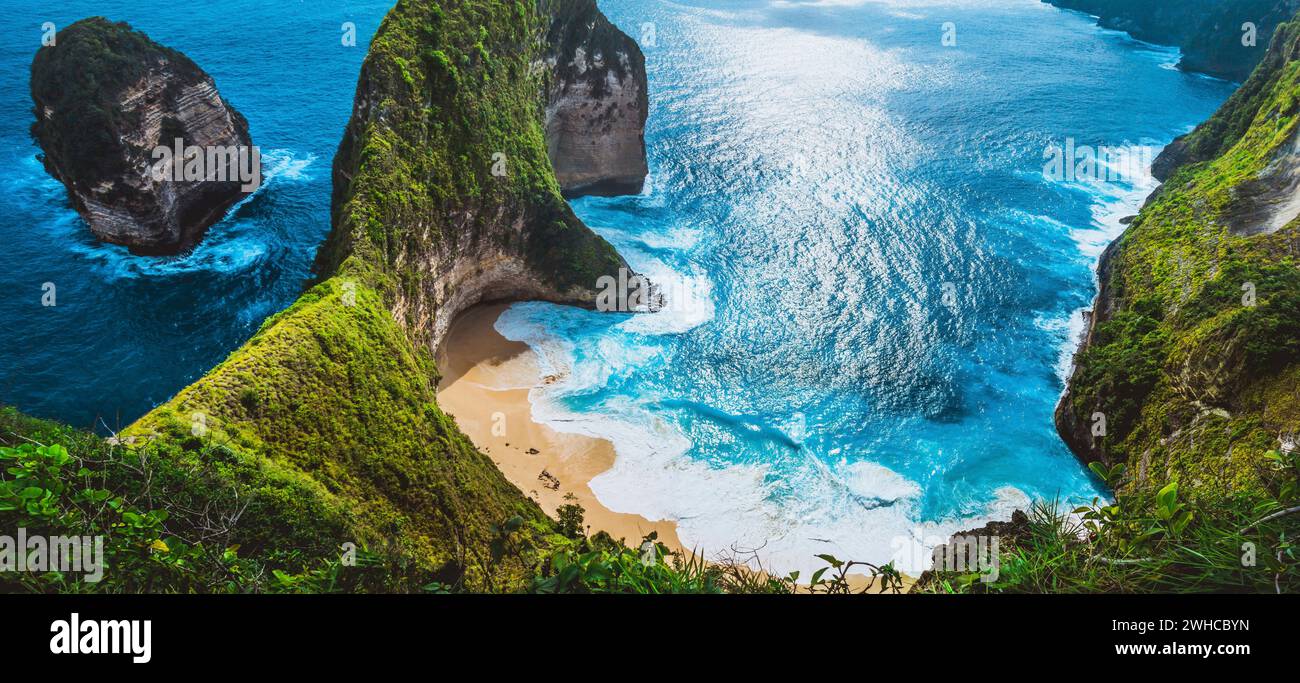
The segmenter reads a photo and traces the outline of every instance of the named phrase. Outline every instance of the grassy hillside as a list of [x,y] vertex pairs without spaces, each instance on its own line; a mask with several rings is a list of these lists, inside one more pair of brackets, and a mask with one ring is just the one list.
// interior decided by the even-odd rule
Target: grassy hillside
[[[499,590],[522,585],[527,572],[522,563],[488,572],[493,542],[509,520],[524,546],[537,543],[552,530],[551,522],[476,449],[434,402],[437,372],[431,360],[433,324],[446,287],[431,286],[484,240],[515,241],[491,246],[520,253],[559,293],[575,289],[623,265],[616,252],[572,215],[551,173],[541,126],[541,75],[531,68],[550,18],[525,3],[494,0],[444,2],[402,0],[383,20],[363,66],[354,112],[335,162],[335,226],[317,259],[319,283],[286,311],[267,321],[257,335],[215,370],[127,430],[132,438],[189,442],[194,413],[206,416],[209,439],[299,475],[316,486],[318,507],[336,512],[337,525],[306,524],[310,551],[323,553],[345,541],[386,549],[426,574],[473,589]],[[268,534],[300,522],[268,515]],[[491,173],[499,159],[506,159],[507,175]]]
[[[454,313],[456,273],[482,271],[484,261],[522,263],[510,272],[528,286],[488,292],[508,299],[536,295],[581,301],[600,275],[616,273],[623,261],[608,244],[585,227],[564,202],[550,168],[542,126],[542,99],[548,74],[537,68],[553,11],[569,2],[500,0],[401,0],[380,25],[362,69],[354,111],[335,161],[334,229],[318,254],[316,283],[290,308],[266,321],[255,336],[207,375],[124,431],[106,460],[147,461],[173,474],[165,490],[169,500],[178,488],[195,497],[230,496],[230,510],[221,533],[197,544],[208,556],[237,546],[237,555],[288,577],[337,568],[344,544],[354,544],[384,572],[369,588],[410,591],[429,584],[471,590],[512,590],[527,586],[557,527],[476,449],[434,402],[438,373],[431,359],[439,325]],[[28,434],[50,431],[15,416],[12,438],[54,448],[70,440],[89,448],[85,435],[47,433],[44,441]],[[150,533],[179,544],[204,523],[180,519],[168,502],[166,520]],[[124,482],[114,482],[112,495],[145,509],[151,500]],[[76,490],[76,475],[55,488]],[[233,589],[264,590],[268,586],[254,582]],[[123,590],[147,589],[136,582]]]

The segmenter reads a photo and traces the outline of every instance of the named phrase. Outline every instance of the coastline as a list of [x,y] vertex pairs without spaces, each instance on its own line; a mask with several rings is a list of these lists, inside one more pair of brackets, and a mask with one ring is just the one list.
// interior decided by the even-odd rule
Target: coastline
[[[652,530],[669,549],[687,556],[695,554],[682,544],[675,523],[668,520],[652,521],[639,515],[615,512],[601,503],[588,486],[590,481],[613,466],[616,455],[613,442],[583,435],[561,433],[532,420],[531,389],[544,383],[534,352],[526,344],[505,339],[493,325],[510,304],[479,305],[463,313],[453,323],[437,353],[437,364],[442,376],[438,390],[438,402],[476,446],[494,462],[508,480],[555,518],[558,506],[575,501],[585,509],[584,521],[591,534],[602,530],[634,547]],[[847,578],[854,591],[868,587],[869,576],[851,573]],[[902,593],[907,593],[917,579],[904,573]],[[565,500],[571,493],[577,500]]]
[[[507,479],[554,518],[558,507],[572,501],[585,508],[584,522],[591,532],[604,531],[634,547],[650,532],[658,532],[658,540],[673,550],[688,555],[671,520],[651,521],[639,515],[615,512],[600,503],[588,485],[592,479],[612,467],[616,456],[612,442],[583,435],[561,433],[533,420],[529,392],[544,381],[534,353],[526,344],[505,339],[493,326],[508,304],[480,305],[464,312],[454,321],[437,353],[437,365],[443,376],[438,388],[438,403],[456,422],[468,438],[497,465]],[[576,500],[565,500],[571,494]]]

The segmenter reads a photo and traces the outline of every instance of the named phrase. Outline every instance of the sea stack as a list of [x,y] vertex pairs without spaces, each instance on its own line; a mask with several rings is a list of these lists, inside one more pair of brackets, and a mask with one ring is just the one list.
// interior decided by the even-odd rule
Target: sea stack
[[156,43],[127,24],[94,17],[75,22],[58,33],[53,44],[39,49],[31,69],[31,91],[36,119],[31,131],[44,153],[41,158],[47,171],[66,186],[71,202],[101,241],[128,246],[134,254],[171,255],[191,249],[234,203],[256,189],[262,180],[260,156],[250,139],[246,119],[219,95],[212,78],[182,53]]
[[550,49],[546,57],[550,71],[545,118],[548,153],[564,196],[637,194],[641,191],[647,174],[644,133],[648,113],[647,80],[644,57],[636,41],[619,30],[598,9],[595,0],[560,3],[553,17],[548,36]]

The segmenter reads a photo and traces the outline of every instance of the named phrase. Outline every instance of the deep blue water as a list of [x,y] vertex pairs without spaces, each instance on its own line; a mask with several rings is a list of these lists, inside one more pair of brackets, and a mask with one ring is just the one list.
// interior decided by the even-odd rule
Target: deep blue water
[[[0,346],[0,402],[83,427],[114,428],[127,424],[196,379],[248,339],[265,317],[289,305],[301,290],[318,246],[329,230],[330,164],[350,113],[360,61],[391,0],[191,3],[148,0],[61,0],[56,3],[0,0],[0,28],[14,38],[0,44],[0,167],[8,169],[0,179],[0,315],[5,334]],[[222,95],[248,119],[253,140],[262,149],[268,169],[263,188],[210,230],[201,245],[188,256],[162,259],[130,256],[124,248],[98,243],[73,210],[61,185],[44,173],[28,131],[34,119],[29,91],[29,64],[40,44],[43,22],[61,27],[93,14],[131,23],[157,41],[184,52],[213,77]],[[357,25],[357,47],[342,47],[340,26],[347,20]],[[42,307],[42,285],[54,283],[57,306]]]
[[[613,438],[620,454],[616,466],[591,484],[603,503],[614,509],[677,521],[684,541],[710,550],[757,547],[780,569],[805,568],[814,552],[912,565],[900,540],[937,537],[1033,499],[1092,497],[1093,485],[1056,436],[1051,421],[1081,310],[1092,300],[1095,257],[1153,185],[1146,176],[1101,183],[1055,182],[1043,177],[1043,150],[1072,138],[1080,144],[1134,146],[1152,152],[1212,113],[1233,86],[1175,70],[1176,52],[1136,42],[1034,0],[826,2],[603,0],[605,13],[642,42],[651,72],[650,183],[643,196],[576,201],[577,212],[669,291],[669,308],[651,316],[602,315],[543,304],[516,304],[497,325],[506,335],[531,343],[560,381],[534,393],[536,416],[562,429]],[[0,25],[12,39],[0,44],[0,161],[9,171],[0,182],[0,321],[0,402],[77,424],[126,424],[209,369],[298,293],[329,220],[329,164],[347,118],[364,47],[389,3],[379,2],[60,2],[58,9],[0,0]],[[276,175],[183,259],[145,259],[96,243],[32,156],[27,70],[45,20],[61,25],[93,13],[126,20],[196,60],[249,121],[254,140],[277,165]],[[358,24],[358,47],[338,44],[342,21]],[[58,307],[40,306],[44,282],[57,285]],[[956,24],[957,45],[941,45],[944,22]]]

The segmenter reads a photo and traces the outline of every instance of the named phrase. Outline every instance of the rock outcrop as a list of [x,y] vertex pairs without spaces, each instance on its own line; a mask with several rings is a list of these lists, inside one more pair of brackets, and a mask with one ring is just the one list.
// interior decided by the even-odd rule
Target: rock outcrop
[[[571,40],[570,51],[599,53],[607,42],[631,41],[606,20],[590,0],[542,0],[524,36],[503,35],[486,44],[481,35],[465,46],[443,38],[412,54],[395,48],[374,49],[363,65],[352,116],[334,162],[334,229],[317,256],[316,271],[322,275],[355,273],[385,289],[392,310],[419,346],[435,350],[457,313],[482,302],[536,299],[593,308],[599,279],[629,267],[605,240],[591,231],[575,215],[559,191],[565,188],[550,160],[550,150],[589,147],[576,128],[553,133],[574,141],[557,146],[546,123],[546,97],[531,79],[511,76],[520,42],[537,45],[522,73],[534,73],[547,55],[562,52],[548,38]],[[635,145],[617,148],[629,157],[609,160],[611,165],[645,168],[645,153],[638,132]],[[587,44],[571,31],[556,31],[555,27],[577,18],[601,27],[586,37],[604,42]],[[579,162],[593,180],[614,181],[613,169]],[[585,106],[573,94],[573,108],[600,107],[606,94],[591,92]],[[497,97],[486,97],[474,79],[492,79]],[[447,9],[435,22],[450,22],[455,13]],[[423,108],[430,107],[439,119],[430,121]]]
[[[611,246],[579,221],[563,198],[548,155],[545,121],[546,90],[536,68],[553,49],[546,40],[558,15],[590,4],[580,0],[541,0],[535,4],[477,0],[402,0],[384,18],[361,70],[352,115],[334,161],[333,229],[316,256],[317,279],[292,307],[266,321],[256,335],[214,370],[127,430],[127,438],[192,443],[194,415],[203,416],[203,443],[217,443],[296,484],[294,497],[270,491],[257,504],[263,515],[292,530],[292,547],[317,555],[335,552],[342,541],[382,549],[416,576],[487,591],[516,587],[529,571],[525,559],[554,528],[540,508],[510,483],[437,406],[434,352],[457,313],[480,302],[537,299],[593,307],[602,276],[616,277],[628,266]],[[510,554],[501,555],[508,531]]]
[[1103,257],[1099,270],[1100,290],[1076,364],[1055,417],[1059,433],[1082,460],[1129,464],[1124,488],[1155,488],[1176,480],[1191,495],[1211,498],[1258,491],[1272,485],[1267,451],[1292,449],[1300,424],[1300,229],[1298,192],[1300,173],[1300,21],[1280,25],[1260,66],[1215,116],[1161,155],[1159,171],[1167,180]]
[[1277,25],[1290,19],[1300,8],[1300,0],[1043,0],[1053,5],[1084,12],[1099,17],[1099,26],[1124,31],[1142,41],[1180,47],[1183,53],[1180,68],[1238,81],[1246,79],[1264,54]]
[[547,85],[546,131],[549,156],[565,196],[634,194],[641,191],[647,174],[644,133],[648,112],[647,81],[644,56],[636,42],[611,24],[596,6],[595,0],[557,3],[546,40],[550,48],[544,57],[551,76]]
[[[66,186],[71,202],[100,240],[126,246],[138,254],[174,254],[191,248],[231,206],[255,188],[261,177],[260,158],[252,144],[246,120],[218,94],[212,78],[180,52],[161,46],[126,24],[95,17],[76,22],[57,33],[55,44],[39,49],[31,67],[31,91],[37,117],[31,132],[43,150],[43,162],[48,172]],[[181,163],[171,163],[180,139]],[[157,153],[160,146],[172,151]]]
[[1284,38],[1274,43],[1261,59],[1256,70],[1229,98],[1211,118],[1198,126],[1193,132],[1179,137],[1164,149],[1153,163],[1153,175],[1163,181],[1167,180],[1180,168],[1211,160],[1222,155],[1239,142],[1252,125],[1255,114],[1273,97],[1288,64],[1300,60],[1300,46]]

